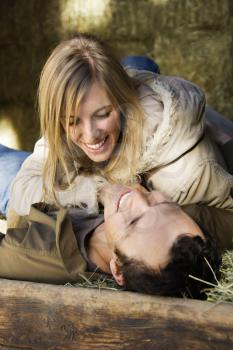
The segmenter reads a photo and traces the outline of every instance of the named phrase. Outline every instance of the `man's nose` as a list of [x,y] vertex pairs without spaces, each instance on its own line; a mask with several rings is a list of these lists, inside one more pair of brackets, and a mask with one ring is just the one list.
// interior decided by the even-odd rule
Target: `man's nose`
[[143,192],[142,191],[138,189],[134,189],[132,194],[129,198],[129,203],[132,209],[137,211],[139,210],[143,212],[144,210],[148,208],[149,204],[148,200],[148,196],[147,193]]

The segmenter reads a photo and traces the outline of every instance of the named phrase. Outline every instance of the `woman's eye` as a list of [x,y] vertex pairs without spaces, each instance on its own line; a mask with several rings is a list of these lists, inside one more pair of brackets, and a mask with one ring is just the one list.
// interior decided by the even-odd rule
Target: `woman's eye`
[[107,113],[94,116],[98,119],[102,119],[106,118],[110,115],[112,111],[108,111]]

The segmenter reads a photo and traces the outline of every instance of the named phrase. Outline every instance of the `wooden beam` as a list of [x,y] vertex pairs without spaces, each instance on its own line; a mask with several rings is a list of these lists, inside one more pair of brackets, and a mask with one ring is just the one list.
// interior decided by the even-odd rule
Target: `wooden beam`
[[215,304],[199,301],[148,296],[135,293],[116,291],[98,290],[41,284],[6,280],[1,279],[0,284],[0,349],[39,349],[43,350],[52,349],[86,350],[123,349],[144,350],[157,349],[162,350],[169,349],[181,350],[193,349],[228,350],[233,348],[233,305],[227,304]]

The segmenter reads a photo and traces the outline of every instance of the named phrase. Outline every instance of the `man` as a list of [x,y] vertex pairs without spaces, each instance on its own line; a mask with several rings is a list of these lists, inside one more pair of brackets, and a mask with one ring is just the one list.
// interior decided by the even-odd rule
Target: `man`
[[[9,229],[6,236],[2,235],[0,243],[0,277],[14,279],[63,284],[63,283],[80,281],[82,273],[86,271],[96,271],[113,275],[118,284],[124,286],[129,290],[159,295],[179,296],[183,295],[196,298],[203,298],[201,291],[205,286],[193,279],[190,275],[213,282],[214,278],[209,263],[217,275],[220,261],[215,240],[209,237],[208,233],[176,204],[172,202],[160,192],[156,191],[150,192],[125,186],[111,185],[103,188],[100,194],[100,199],[105,208],[104,215],[88,215],[77,209],[62,209],[57,212],[49,211],[47,207],[42,211],[32,207],[28,220],[28,228],[16,229]],[[231,237],[231,229],[229,225],[225,229],[225,234],[231,238],[222,243],[229,248],[233,248]],[[215,208],[206,207],[208,212]]]
[[[192,279],[190,275],[211,281],[215,280],[210,268],[209,263],[217,275],[219,264],[219,258],[215,242],[215,238],[221,249],[233,249],[232,237],[233,217],[233,211],[198,205],[187,205],[182,208],[172,202],[161,193],[157,191],[148,192],[117,186],[104,187],[100,194],[100,198],[105,208],[105,223],[102,215],[88,215],[77,209],[65,209],[55,212],[46,213],[47,207],[42,211],[32,207],[26,228],[9,229],[6,236],[2,235],[0,243],[0,277],[54,283],[74,282],[80,279],[80,273],[87,271],[95,271],[97,265],[102,273],[112,273],[118,284],[124,285],[126,289],[155,294],[179,296],[184,295],[197,298],[204,298],[201,288],[205,286]],[[225,155],[230,170],[232,165],[232,136],[227,135],[229,128],[221,136],[222,123],[215,138],[220,145],[227,141],[222,150],[226,150]],[[206,229],[211,232],[211,239]]]
[[[168,197],[158,191],[149,192],[144,190],[128,188],[124,186],[115,185],[107,187],[102,191],[101,198],[105,206],[105,225],[104,229],[109,244],[113,251],[110,262],[110,269],[117,283],[124,286],[129,290],[153,294],[176,296],[184,295],[196,298],[202,298],[200,291],[203,287],[189,276],[190,275],[211,281],[214,277],[210,269],[208,262],[217,274],[219,266],[218,250],[214,239],[175,203],[170,201]],[[102,246],[94,246],[101,257]],[[98,236],[96,234],[90,244],[97,243]]]

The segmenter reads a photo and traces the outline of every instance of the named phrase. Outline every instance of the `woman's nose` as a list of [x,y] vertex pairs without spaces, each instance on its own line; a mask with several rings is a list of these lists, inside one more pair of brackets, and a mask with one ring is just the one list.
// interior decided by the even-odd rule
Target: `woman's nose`
[[84,123],[83,122],[82,131],[81,129],[82,137],[83,141],[87,143],[91,143],[95,141],[98,138],[99,132],[94,122],[88,121]]

